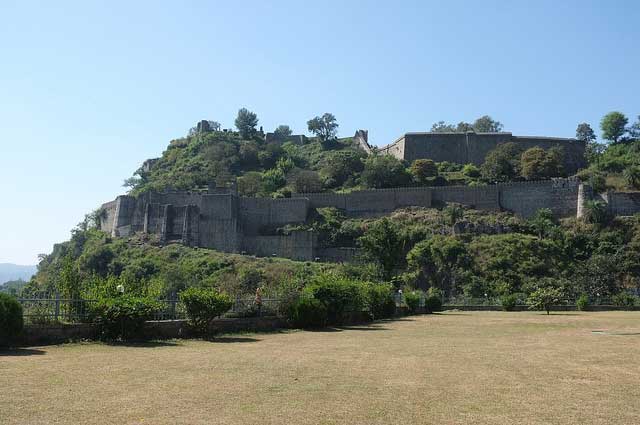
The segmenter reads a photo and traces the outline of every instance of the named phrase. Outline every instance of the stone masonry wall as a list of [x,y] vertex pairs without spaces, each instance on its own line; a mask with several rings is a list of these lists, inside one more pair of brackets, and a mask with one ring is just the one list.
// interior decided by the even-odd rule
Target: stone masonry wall
[[286,236],[244,236],[243,250],[248,254],[263,257],[269,257],[274,256],[288,258],[301,261],[314,261],[315,234],[309,231],[298,231]]
[[578,193],[579,181],[574,179],[556,179],[551,181],[507,183],[499,185],[500,189],[500,204],[503,209],[513,212],[518,215],[526,218],[530,217],[536,213],[538,209],[547,208],[551,210],[556,217],[571,217],[576,216],[578,204]]
[[640,192],[609,192],[604,195],[605,200],[608,204],[608,208],[611,213],[615,215],[626,216],[634,215],[640,213]]

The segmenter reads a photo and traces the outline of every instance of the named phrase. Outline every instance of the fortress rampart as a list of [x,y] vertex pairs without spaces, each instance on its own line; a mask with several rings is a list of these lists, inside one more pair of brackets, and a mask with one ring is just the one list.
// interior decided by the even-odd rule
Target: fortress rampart
[[[179,242],[189,246],[210,248],[226,252],[245,253],[260,256],[275,256],[308,261],[318,258],[329,261],[351,261],[354,256],[353,249],[333,248],[319,248],[315,234],[310,231],[299,231],[286,235],[261,234],[263,230],[290,224],[304,224],[313,208],[334,207],[342,210],[349,216],[372,217],[388,214],[399,208],[412,206],[431,207],[453,202],[488,211],[510,211],[524,218],[532,217],[540,208],[549,208],[557,218],[579,216],[586,201],[594,198],[592,191],[575,179],[555,179],[546,181],[519,182],[473,187],[466,186],[418,187],[358,191],[349,193],[296,193],[287,199],[253,198],[240,197],[233,193],[207,192],[187,192],[147,193],[138,197],[122,196],[102,206],[103,214],[101,229],[115,237],[141,232],[158,235],[161,243]],[[613,215],[629,215],[640,213],[640,193],[626,192],[607,192],[601,196]]]
[[575,139],[546,137],[514,136],[510,132],[490,133],[477,133],[473,132],[461,133],[441,133],[427,132],[425,133],[407,133],[392,143],[384,147],[380,148],[380,152],[392,155],[398,158],[411,162],[417,159],[431,159],[437,162],[447,161],[453,163],[482,165],[487,154],[501,144],[513,142],[519,145],[524,150],[534,147],[540,147],[546,150],[555,147],[561,147],[564,152],[564,165],[567,172],[572,174],[586,165],[584,157],[585,143]]

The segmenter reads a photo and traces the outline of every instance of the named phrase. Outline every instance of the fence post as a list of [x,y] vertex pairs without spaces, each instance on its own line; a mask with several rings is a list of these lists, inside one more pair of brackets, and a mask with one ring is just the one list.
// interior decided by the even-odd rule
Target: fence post
[[56,290],[55,297],[55,313],[54,313],[56,323],[59,319],[60,309],[60,293],[57,291]]

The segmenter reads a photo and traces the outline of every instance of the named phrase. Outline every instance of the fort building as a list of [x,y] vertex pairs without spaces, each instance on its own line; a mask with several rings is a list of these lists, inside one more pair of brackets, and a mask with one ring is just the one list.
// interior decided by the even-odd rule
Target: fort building
[[[501,144],[512,142],[522,147],[523,151],[530,148],[539,147],[546,150],[555,147],[561,147],[564,154],[564,166],[567,173],[572,174],[586,166],[584,155],[585,151],[585,143],[579,140],[566,138],[521,136],[514,136],[511,132],[488,133],[476,133],[471,131],[466,133],[458,132],[449,133],[427,132],[414,132],[405,134],[392,143],[379,149],[381,153],[389,154],[406,161],[411,162],[417,159],[431,159],[436,162],[448,161],[453,163],[482,165],[487,154]],[[356,137],[360,136],[358,141],[361,146],[364,133],[356,133]]]

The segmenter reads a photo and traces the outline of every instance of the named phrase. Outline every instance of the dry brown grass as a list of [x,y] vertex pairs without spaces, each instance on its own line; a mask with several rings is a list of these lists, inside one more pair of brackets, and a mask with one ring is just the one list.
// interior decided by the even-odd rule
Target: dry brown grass
[[0,355],[0,423],[5,424],[421,424],[481,423],[628,424],[640,423],[640,312],[583,313],[547,315],[535,313],[457,312],[411,318],[335,331],[244,335],[221,338],[219,342],[177,341],[139,346],[112,346],[94,343],[37,348]]

